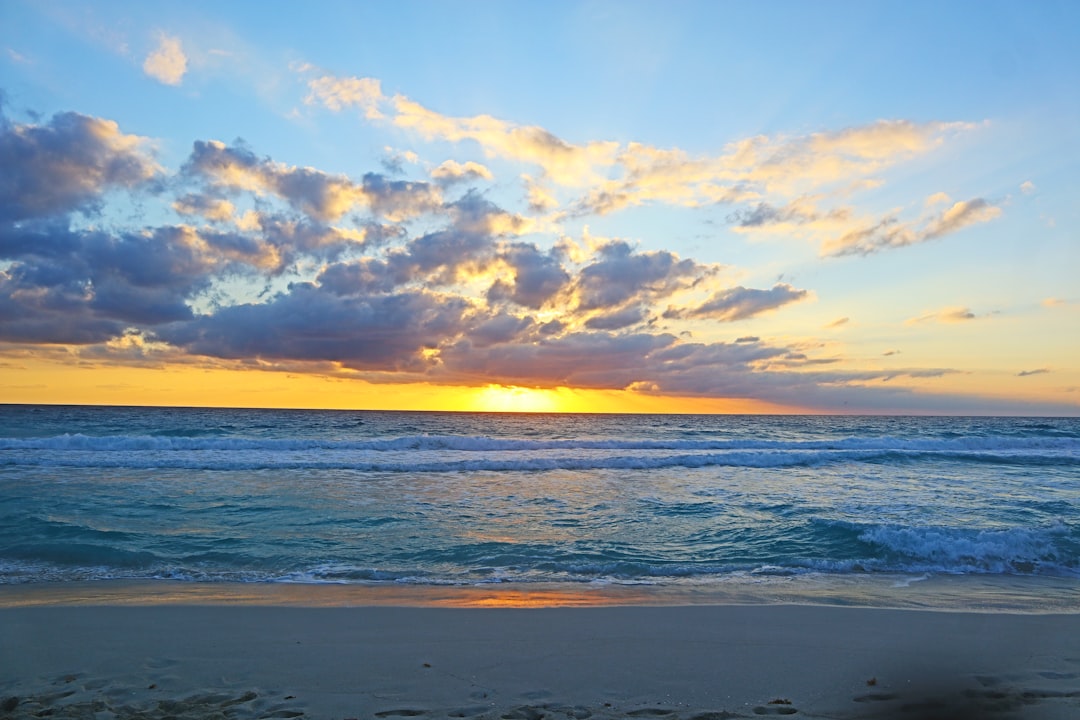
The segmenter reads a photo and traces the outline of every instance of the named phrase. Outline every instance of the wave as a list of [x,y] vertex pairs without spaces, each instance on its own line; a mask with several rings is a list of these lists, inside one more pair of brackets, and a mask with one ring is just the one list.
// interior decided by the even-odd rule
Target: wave
[[257,558],[219,554],[211,563],[204,555],[166,560],[149,553],[85,544],[70,549],[47,543],[22,546],[16,554],[0,559],[0,585],[30,582],[107,579],[163,579],[198,582],[355,583],[389,583],[435,585],[548,582],[650,584],[703,583],[806,576],[957,575],[1080,578],[1080,560],[1067,530],[962,531],[953,528],[865,528],[865,542],[879,554],[855,558],[820,558],[731,563],[717,562],[662,562],[652,559],[569,557],[554,559],[543,549],[518,548],[513,563],[501,564],[489,558],[462,558],[451,566],[435,563],[393,567],[352,564],[310,564],[277,556],[274,563],[259,562]]
[[866,528],[858,535],[860,540],[873,546],[883,555],[881,562],[900,565],[913,570],[956,573],[1013,573],[1026,574],[1050,571],[1054,573],[1080,574],[1080,533],[1062,521],[1046,528],[975,529],[885,525]]
[[357,440],[301,439],[264,439],[150,435],[128,436],[90,436],[76,433],[36,438],[0,438],[0,450],[119,451],[146,450],[156,451],[251,450],[284,451],[323,450],[393,451],[419,450],[424,451],[446,450],[468,452],[555,450],[563,449],[622,450],[886,450],[929,452],[1022,451],[1042,450],[1080,453],[1080,439],[1063,437],[969,437],[946,439],[917,439],[886,436],[871,438],[852,437],[834,440],[783,441],[736,439],[685,440],[615,439],[567,439],[537,440],[475,436],[423,435],[383,439]]
[[856,451],[754,452],[744,452],[582,457],[485,458],[431,462],[376,462],[352,457],[330,460],[259,455],[243,458],[195,457],[179,455],[171,457],[134,455],[91,457],[39,456],[0,457],[0,467],[17,467],[21,466],[99,469],[159,469],[233,471],[279,470],[339,470],[376,473],[514,472],[573,470],[648,470],[680,467],[699,468],[718,466],[758,468],[805,467],[847,462],[892,463],[928,459],[952,459],[995,464],[1080,467],[1080,457],[1036,455],[951,454],[905,453],[894,451]]

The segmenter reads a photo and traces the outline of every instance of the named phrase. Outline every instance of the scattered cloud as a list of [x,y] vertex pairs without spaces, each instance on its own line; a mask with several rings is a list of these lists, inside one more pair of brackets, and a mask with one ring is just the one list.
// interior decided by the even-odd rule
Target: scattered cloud
[[31,64],[31,60],[26,56],[9,47],[6,49],[6,53],[11,60],[16,63],[26,65]]
[[472,161],[468,161],[462,164],[452,160],[447,160],[431,171],[431,178],[444,185],[480,179],[490,181],[494,179],[490,170],[483,165]]
[[940,215],[932,219],[922,231],[919,236],[920,241],[930,240],[956,231],[967,226],[988,221],[997,218],[1001,213],[1001,209],[980,198],[964,202],[956,202]]
[[158,43],[156,47],[146,58],[143,64],[143,69],[146,74],[164,84],[175,86],[180,85],[187,70],[188,59],[183,50],[180,39],[163,33],[158,33]]
[[1023,194],[1028,195],[1033,194],[1037,189],[1034,183],[1030,181],[1026,181],[1020,184],[1020,189]]
[[1048,368],[1039,368],[1037,369],[1020,371],[1017,374],[1018,377],[1024,377],[1041,374],[1045,374],[1051,372]]
[[911,222],[902,221],[895,215],[888,215],[871,224],[861,224],[860,220],[852,223],[854,227],[840,235],[826,239],[822,246],[822,254],[835,256],[848,255],[867,255],[885,250],[913,245],[936,239],[955,232],[965,227],[990,221],[1001,215],[1002,209],[979,197],[969,201],[956,202],[942,212]]
[[[370,120],[384,117],[377,107],[384,99],[379,80],[371,78],[339,78],[331,76],[322,76],[308,81],[309,93],[304,102],[309,105],[320,104],[334,111],[340,111],[351,106],[358,106]],[[301,72],[308,72],[313,69],[309,64],[296,67]]]
[[966,307],[949,307],[906,320],[905,324],[911,325],[932,322],[950,324],[967,322],[977,318],[976,314]]
[[[996,217],[1001,211],[981,198],[958,203],[936,216],[908,222],[891,215],[875,218],[860,217],[849,207],[818,208],[824,197],[818,191],[829,188],[849,193],[881,185],[874,175],[895,164],[933,150],[950,137],[974,129],[974,124],[958,122],[915,123],[904,120],[881,120],[865,125],[799,136],[757,136],[728,144],[720,154],[695,156],[677,148],[660,148],[637,142],[592,141],[574,144],[539,126],[521,125],[487,115],[456,117],[441,114],[401,94],[385,95],[377,79],[322,74],[308,80],[309,93],[304,102],[336,111],[355,106],[362,109],[365,118],[405,129],[428,141],[475,142],[485,156],[527,164],[540,170],[536,179],[531,172],[521,174],[532,211],[547,212],[560,205],[551,187],[585,192],[569,204],[568,216],[603,215],[646,204],[664,204],[684,207],[752,203],[729,217],[745,232],[785,232],[794,227],[802,234],[820,237],[825,255],[862,254],[923,242]],[[948,200],[942,192],[927,200],[931,206]],[[303,64],[296,71],[311,75],[316,69]]]
[[[881,184],[878,174],[895,164],[931,151],[971,125],[886,120],[829,132],[751,137],[703,154],[630,142],[566,140],[541,127],[482,115],[448,117],[400,94],[385,94],[379,79],[337,77],[297,64],[295,70],[307,76],[306,105],[347,112],[415,139],[455,144],[455,158],[439,162],[386,147],[381,172],[333,173],[260,155],[242,140],[195,139],[184,165],[173,173],[158,166],[151,140],[122,132],[112,121],[67,112],[34,124],[0,119],[0,342],[74,348],[79,358],[117,358],[129,363],[172,362],[232,363],[387,381],[634,389],[641,392],[755,398],[777,402],[839,406],[839,398],[909,392],[881,386],[897,378],[936,378],[955,372],[947,368],[843,370],[844,358],[811,339],[746,333],[729,342],[714,342],[699,329],[746,321],[814,299],[814,292],[782,281],[761,289],[737,283],[738,271],[616,237],[596,237],[577,219],[643,206],[724,207],[735,232],[813,237],[827,255],[863,255],[939,238],[998,217],[1002,210],[981,197],[958,202],[938,192],[906,215],[898,210],[875,216],[859,211],[850,196]],[[162,83],[180,85],[188,64],[179,39],[161,34],[143,69]],[[107,199],[122,193],[152,195],[166,214],[148,213],[145,228],[113,217],[95,224]],[[964,322],[977,317],[968,307],[938,310],[908,322]],[[510,192],[498,193],[504,172],[514,184]],[[843,316],[825,326],[836,329],[851,322]]]
[[790,285],[781,283],[768,290],[753,289],[740,286],[723,290],[712,295],[704,304],[691,308],[681,309],[670,307],[664,314],[664,318],[707,318],[723,322],[731,322],[751,318],[764,312],[806,299],[809,295],[808,291],[794,288]]
[[385,176],[375,173],[366,173],[359,183],[340,175],[331,175],[314,169],[289,166],[259,157],[242,145],[228,146],[219,141],[196,141],[185,169],[189,175],[202,178],[215,186],[237,191],[246,191],[261,195],[272,194],[287,201],[291,206],[321,221],[332,221],[357,208],[367,209],[393,222],[420,214],[441,204],[441,194],[437,187],[426,183],[388,180]]

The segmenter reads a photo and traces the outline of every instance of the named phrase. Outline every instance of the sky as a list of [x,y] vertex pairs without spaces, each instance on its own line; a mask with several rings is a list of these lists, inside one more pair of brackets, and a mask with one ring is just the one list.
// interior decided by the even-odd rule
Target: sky
[[1080,415],[1080,41],[1080,4],[1073,2],[492,2],[80,2],[0,1],[0,402],[491,411],[728,412]]

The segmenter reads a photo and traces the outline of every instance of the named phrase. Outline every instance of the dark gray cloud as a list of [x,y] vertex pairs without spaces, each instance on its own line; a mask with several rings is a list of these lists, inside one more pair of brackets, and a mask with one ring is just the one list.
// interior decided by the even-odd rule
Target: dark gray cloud
[[398,286],[407,282],[408,278],[395,275],[395,271],[386,261],[375,258],[362,258],[357,260],[329,265],[318,277],[317,281],[320,286],[337,295],[367,295],[393,292]]
[[0,221],[11,223],[94,209],[104,193],[113,188],[133,188],[151,179],[158,170],[146,143],[136,136],[123,134],[114,122],[70,112],[55,115],[44,125],[17,124],[4,119],[0,126]]
[[691,287],[712,271],[690,259],[679,260],[678,256],[666,251],[636,252],[624,241],[612,241],[598,249],[599,259],[583,268],[577,277],[576,288],[580,310],[587,311],[618,307],[633,301],[646,301],[667,295],[681,288]]
[[1051,371],[1047,368],[1039,368],[1037,369],[1020,371],[1017,374],[1018,377],[1024,377],[1041,374],[1049,373]]
[[479,348],[466,337],[445,348],[441,354],[443,365],[442,375],[449,381],[467,377],[481,377],[490,382],[550,387],[563,386],[616,389],[627,387],[641,378],[642,367],[651,352],[671,345],[675,340],[674,336],[645,334],[617,335],[605,332],[590,333],[579,332],[556,337],[538,337],[532,341],[502,344]]
[[571,277],[553,252],[542,252],[535,245],[527,243],[513,243],[502,246],[497,256],[510,267],[514,276],[509,279],[500,279],[493,285],[488,295],[489,300],[494,301],[507,299],[529,309],[539,309],[561,294],[571,281]]
[[474,347],[481,348],[499,344],[511,343],[516,341],[534,327],[535,321],[528,317],[518,317],[507,314],[501,314],[493,317],[469,329],[468,338]]
[[692,318],[707,318],[725,322],[732,322],[753,317],[763,312],[775,309],[804,299],[808,296],[808,292],[783,283],[779,283],[769,290],[762,290],[738,286],[715,293],[708,301],[698,307],[682,309],[670,308],[664,313],[664,317],[669,319]]
[[615,312],[591,317],[585,323],[586,328],[593,330],[619,330],[643,322],[646,318],[643,309],[637,306],[630,306]]
[[308,283],[300,283],[266,303],[231,306],[186,322],[162,327],[156,333],[156,337],[191,353],[223,358],[250,359],[333,361],[353,369],[421,373],[430,369],[431,362],[424,357],[423,350],[436,348],[439,343],[459,335],[467,329],[466,319],[471,309],[467,301],[421,292],[405,292],[388,295],[340,295]]
[[79,344],[104,341],[120,335],[127,327],[153,325],[191,318],[189,300],[209,286],[213,271],[222,269],[229,261],[208,251],[208,246],[188,228],[162,227],[152,232],[115,235],[102,232],[69,230],[55,223],[28,228],[0,228],[0,258],[11,262],[0,278],[0,297],[5,311],[0,316],[0,340]]

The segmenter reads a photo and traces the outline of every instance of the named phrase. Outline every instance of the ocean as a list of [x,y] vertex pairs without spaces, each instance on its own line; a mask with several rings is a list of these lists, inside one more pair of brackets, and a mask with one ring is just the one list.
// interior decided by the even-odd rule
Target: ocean
[[129,581],[177,584],[347,585],[362,588],[553,588],[599,596],[625,587],[671,601],[802,602],[1080,612],[1080,418],[610,415],[512,414],[0,405],[0,586],[77,587],[79,583]]

